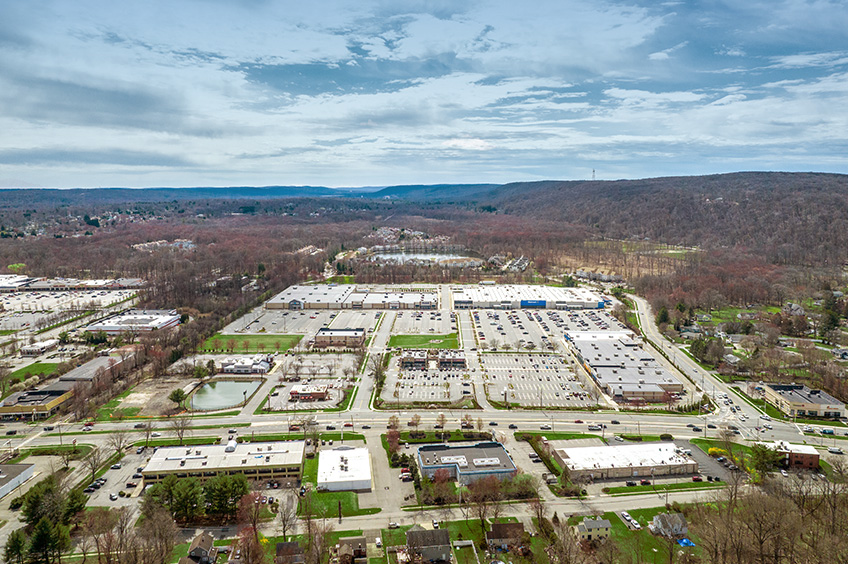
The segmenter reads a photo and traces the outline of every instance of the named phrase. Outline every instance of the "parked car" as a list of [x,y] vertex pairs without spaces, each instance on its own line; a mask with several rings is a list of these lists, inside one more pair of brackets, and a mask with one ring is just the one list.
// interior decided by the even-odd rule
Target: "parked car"
[[110,468],[114,470],[121,469],[122,466],[121,463],[114,463]]
[[702,476],[696,475],[692,477],[692,481],[695,482],[702,482],[703,480]]

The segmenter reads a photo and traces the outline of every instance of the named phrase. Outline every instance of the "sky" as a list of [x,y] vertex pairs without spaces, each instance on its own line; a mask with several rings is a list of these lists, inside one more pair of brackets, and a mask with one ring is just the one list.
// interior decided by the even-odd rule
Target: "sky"
[[421,1],[375,0],[301,2],[252,0],[158,1],[0,1],[0,187],[36,187],[314,185],[338,187],[414,184],[634,178],[757,170],[848,172],[848,2],[821,0],[735,0],[671,1],[539,0]]

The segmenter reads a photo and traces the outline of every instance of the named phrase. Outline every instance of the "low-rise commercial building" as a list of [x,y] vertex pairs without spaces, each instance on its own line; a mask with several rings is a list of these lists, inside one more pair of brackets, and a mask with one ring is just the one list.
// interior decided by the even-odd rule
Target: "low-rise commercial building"
[[244,357],[228,357],[220,361],[221,372],[225,373],[240,374],[267,374],[273,364],[274,355],[270,354],[259,354],[254,356]]
[[44,341],[40,341],[22,346],[20,350],[22,356],[31,357],[39,356],[55,348],[59,343],[59,339],[49,339]]
[[646,478],[653,476],[689,474],[698,473],[698,463],[687,456],[672,443],[660,442],[613,446],[596,446],[553,449],[552,456],[560,466],[568,469],[572,480],[579,479],[602,479],[635,477]]
[[760,442],[759,444],[775,451],[781,455],[782,459],[782,465],[789,468],[795,468],[814,469],[819,467],[820,455],[817,449],[811,445],[794,444],[784,441],[776,441],[772,443],[768,442]]
[[0,416],[4,419],[44,419],[56,413],[61,406],[73,397],[75,381],[60,381],[35,389],[12,393],[0,402]]
[[0,500],[25,482],[34,476],[34,464],[2,464],[0,467]]
[[362,328],[353,328],[335,329],[323,328],[318,330],[314,339],[314,347],[321,348],[331,347],[358,348],[364,346],[366,338],[366,331]]
[[408,349],[403,351],[399,360],[399,364],[402,369],[412,370],[417,369],[421,370],[429,368],[431,362],[434,363],[439,370],[458,370],[465,369],[467,365],[466,357],[464,351],[460,350],[431,349],[429,350],[412,350]]
[[317,478],[317,488],[331,491],[370,491],[372,486],[371,458],[367,448],[359,448],[348,446],[341,446],[333,449],[321,450],[319,454],[319,462]]
[[203,481],[221,474],[228,475],[244,474],[250,480],[274,480],[295,484],[301,477],[305,441],[294,441],[238,444],[233,440],[226,445],[216,445],[212,444],[186,447],[160,447],[152,456],[141,472],[146,483],[156,483],[164,479],[169,475],[175,475],[179,478],[195,477]]
[[634,402],[642,400],[649,403],[665,401],[672,394],[683,392],[684,386],[674,375],[663,367],[650,352],[646,351],[630,332],[622,331],[576,331],[567,333],[565,337],[567,345],[586,371],[603,391],[615,400],[621,402]]
[[290,401],[317,401],[329,399],[329,389],[327,385],[295,384],[290,391]]
[[112,316],[88,326],[85,330],[92,333],[103,332],[110,336],[117,336],[126,332],[135,333],[142,333],[175,327],[180,324],[180,315],[174,310],[129,310]]
[[501,443],[492,441],[465,445],[448,445],[440,444],[426,445],[419,447],[417,454],[417,461],[422,474],[432,479],[438,470],[442,469],[447,470],[451,478],[463,484],[468,484],[480,479],[492,476],[503,479],[513,476],[516,471],[515,464]]
[[763,385],[764,395],[765,400],[789,417],[819,417],[835,419],[845,417],[846,411],[845,404],[824,391],[810,388],[805,385],[795,384],[781,384],[769,383]]

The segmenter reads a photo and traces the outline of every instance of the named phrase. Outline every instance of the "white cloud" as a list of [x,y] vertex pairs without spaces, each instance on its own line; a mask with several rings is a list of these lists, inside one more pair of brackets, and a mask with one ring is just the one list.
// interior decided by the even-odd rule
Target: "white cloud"
[[456,139],[445,140],[441,145],[448,148],[453,148],[465,150],[480,151],[485,151],[495,148],[492,144],[482,139],[468,138],[460,138]]

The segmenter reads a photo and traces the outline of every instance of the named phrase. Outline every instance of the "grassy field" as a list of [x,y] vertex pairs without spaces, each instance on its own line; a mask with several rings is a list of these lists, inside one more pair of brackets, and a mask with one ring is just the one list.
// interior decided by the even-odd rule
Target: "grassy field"
[[391,347],[396,347],[418,349],[459,349],[457,333],[451,333],[444,335],[392,335],[387,346]]
[[50,363],[36,362],[12,372],[9,377],[10,380],[23,380],[26,374],[35,375],[39,375],[50,374],[56,371],[59,363]]
[[[302,339],[303,335],[263,334],[247,334],[237,335],[217,334],[204,342],[201,348],[201,352],[229,352],[227,343],[231,340],[235,341],[234,353],[277,352],[284,352],[293,347]],[[247,348],[244,347],[247,342]]]

